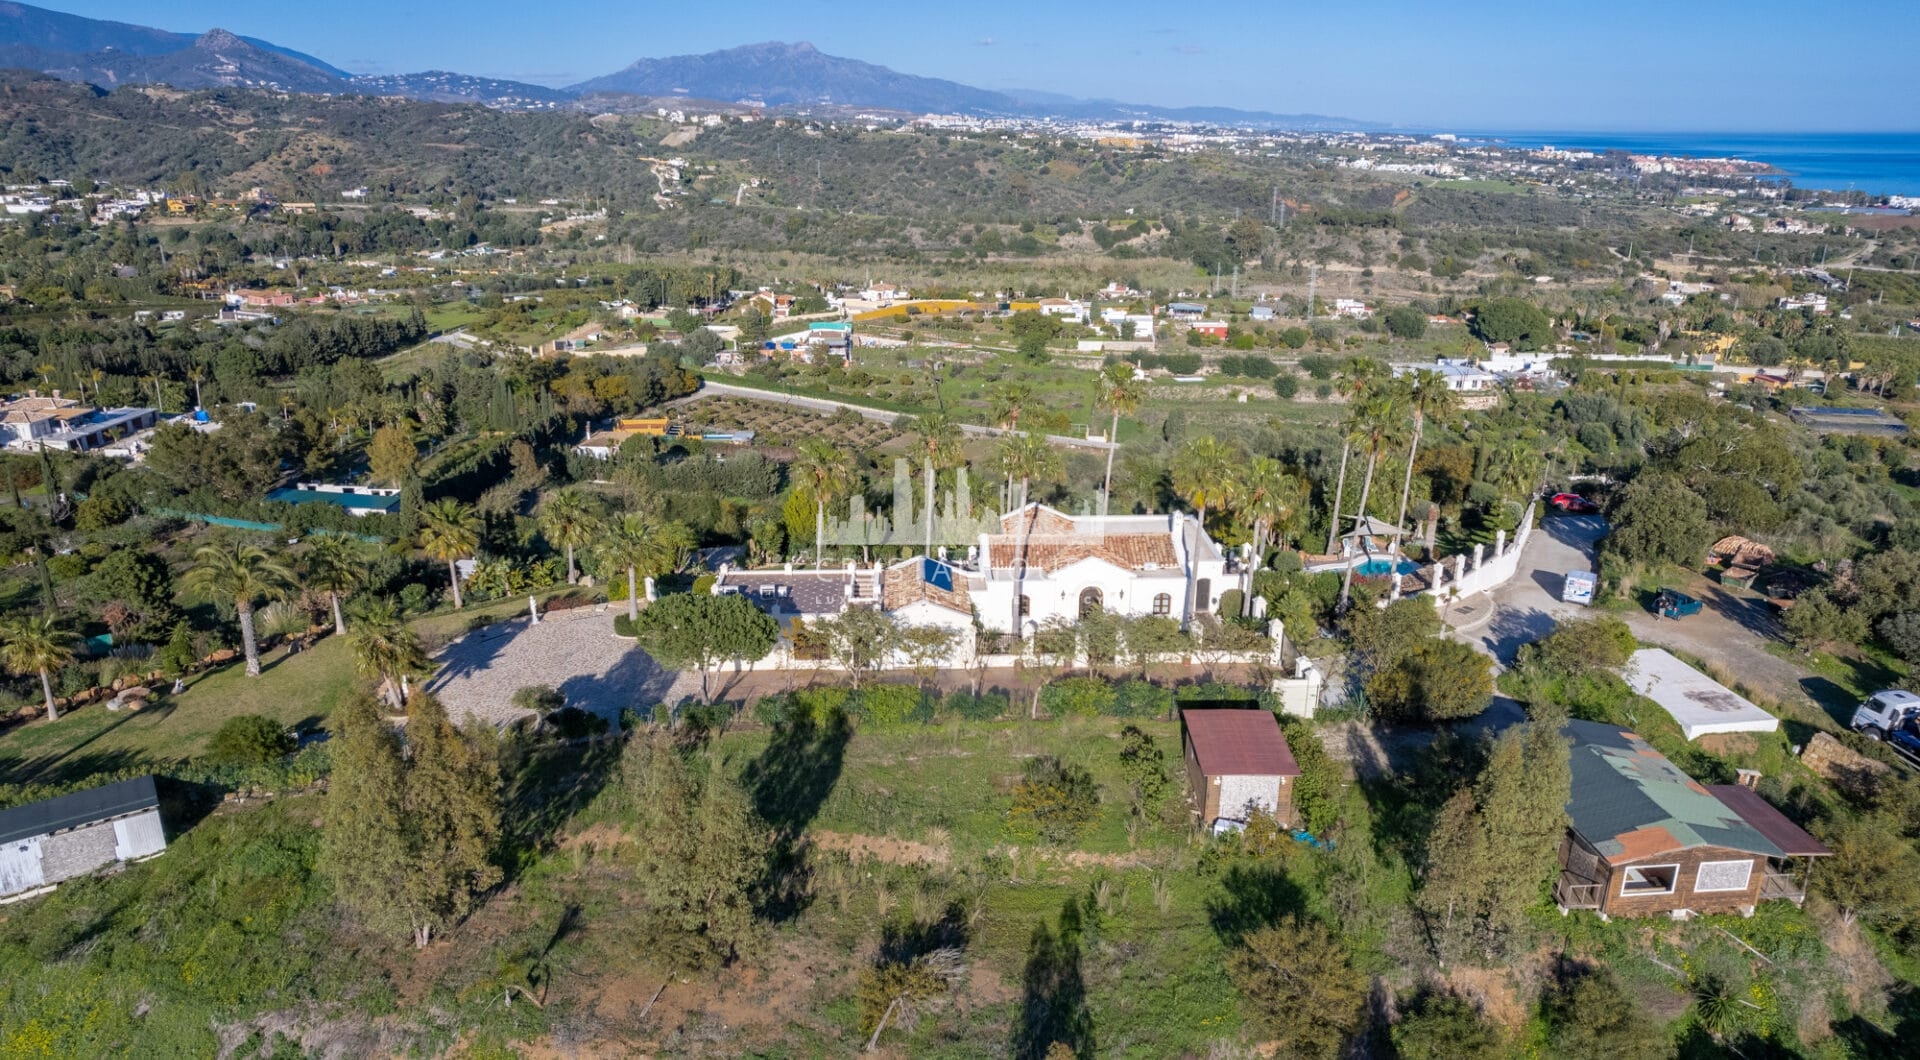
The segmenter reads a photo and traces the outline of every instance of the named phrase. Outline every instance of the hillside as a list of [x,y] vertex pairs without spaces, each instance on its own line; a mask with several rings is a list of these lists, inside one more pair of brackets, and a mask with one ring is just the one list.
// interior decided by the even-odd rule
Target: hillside
[[[203,38],[222,31],[196,35],[80,16],[17,3],[0,3],[0,64],[49,72],[66,70],[99,72],[118,82],[167,80],[160,72],[184,78],[194,71],[185,65],[143,62],[188,51]],[[345,79],[349,75],[315,57],[259,39],[238,37],[239,41],[275,57],[309,67],[332,79]],[[181,87],[210,87],[231,82],[213,80],[173,81]],[[232,45],[216,40],[225,51],[234,52]]]
[[680,95],[729,101],[752,99],[771,106],[836,103],[925,112],[1010,113],[1020,108],[1012,97],[943,80],[909,75],[861,61],[825,55],[808,43],[766,42],[704,54],[640,60],[620,71],[571,86],[575,93],[615,91],[646,95]]

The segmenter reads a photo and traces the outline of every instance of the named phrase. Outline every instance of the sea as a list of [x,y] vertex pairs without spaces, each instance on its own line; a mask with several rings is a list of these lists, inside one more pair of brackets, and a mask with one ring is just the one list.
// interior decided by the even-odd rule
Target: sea
[[1856,190],[1875,195],[1920,196],[1920,132],[1867,133],[1561,132],[1482,132],[1459,134],[1477,140],[1493,140],[1519,147],[1551,146],[1564,149],[1623,150],[1631,153],[1697,157],[1734,157],[1771,164],[1798,187],[1828,190]]

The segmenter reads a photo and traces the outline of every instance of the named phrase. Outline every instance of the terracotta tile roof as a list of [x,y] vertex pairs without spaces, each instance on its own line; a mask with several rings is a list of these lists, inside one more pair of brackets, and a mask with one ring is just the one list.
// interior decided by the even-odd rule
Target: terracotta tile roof
[[1001,516],[1002,529],[1005,534],[1017,536],[1023,533],[1033,537],[1072,534],[1077,532],[1074,520],[1063,513],[1043,505],[1030,505]]
[[[1049,572],[1061,569],[1088,557],[1098,557],[1124,569],[1136,571],[1152,569],[1178,570],[1179,561],[1170,536],[1162,534],[1114,534],[1082,539],[1030,539],[1027,544],[1027,565],[1030,570]],[[997,568],[1013,567],[1019,554],[1020,539],[1016,536],[989,539],[991,564]]]
[[1274,715],[1268,710],[1217,708],[1213,709],[1186,709],[1181,712],[1187,737],[1204,774],[1208,776],[1299,776],[1301,772]]

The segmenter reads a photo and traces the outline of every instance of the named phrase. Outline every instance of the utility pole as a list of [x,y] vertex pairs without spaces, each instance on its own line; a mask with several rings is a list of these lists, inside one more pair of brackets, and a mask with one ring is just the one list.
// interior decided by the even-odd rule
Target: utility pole
[[1237,300],[1238,277],[1239,265],[1236,263],[1233,268],[1232,279],[1231,293],[1230,297]]

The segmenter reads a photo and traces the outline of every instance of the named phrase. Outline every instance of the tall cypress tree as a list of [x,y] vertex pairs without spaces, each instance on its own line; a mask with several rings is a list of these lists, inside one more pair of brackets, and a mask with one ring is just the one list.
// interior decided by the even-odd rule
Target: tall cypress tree
[[473,908],[476,896],[499,881],[502,872],[491,859],[501,833],[498,762],[455,729],[437,698],[417,690],[408,704],[407,738],[409,757],[404,803],[411,848],[405,889],[416,947],[425,947],[436,929],[464,918]]
[[1443,953],[1479,933],[1488,960],[1495,956],[1506,938],[1523,927],[1526,913],[1555,869],[1556,852],[1569,821],[1565,811],[1571,783],[1569,747],[1562,733],[1565,715],[1551,710],[1536,713],[1535,720],[1503,733],[1473,786],[1459,790],[1441,810],[1428,841],[1425,877],[1417,900]]
[[649,908],[648,941],[667,962],[690,971],[730,963],[749,946],[755,932],[754,890],[766,868],[770,831],[737,781],[717,762],[702,775],[675,749],[665,732],[637,733],[629,743],[621,765],[628,803],[636,810],[636,829],[642,852],[641,883]]
[[333,880],[339,901],[355,913],[367,928],[381,934],[398,934],[413,927],[402,903],[396,901],[408,873],[410,859],[405,826],[405,772],[400,742],[371,696],[355,696],[337,719],[319,865]]
[[386,724],[379,707],[370,697],[357,697],[341,715],[321,848],[323,869],[334,879],[339,898],[372,932],[409,935],[419,948],[428,944],[436,931],[470,913],[478,895],[501,878],[492,856],[500,834],[499,779],[496,759],[455,730],[437,699],[418,692],[410,702],[405,746]]

